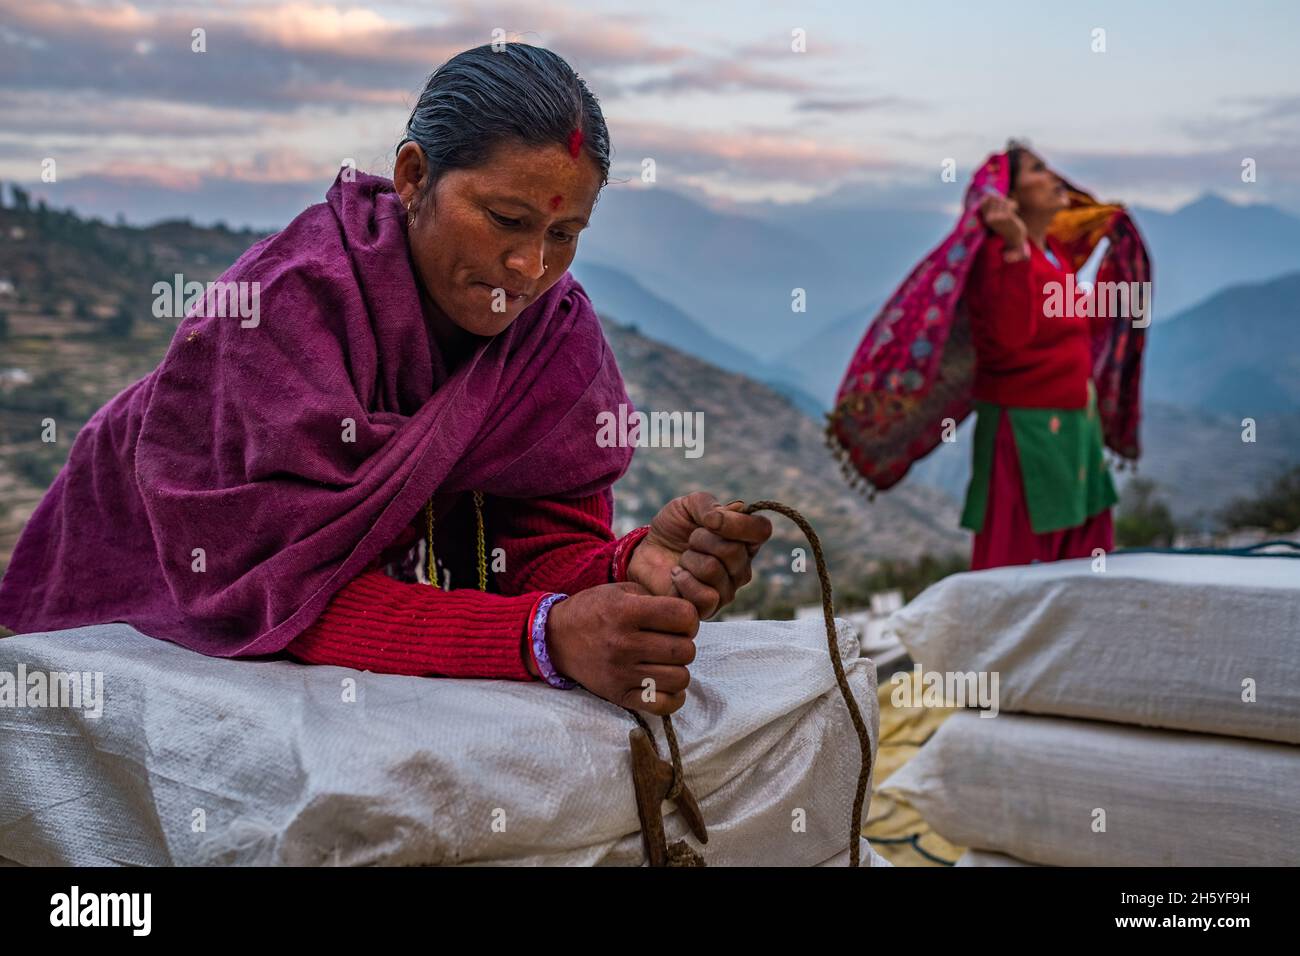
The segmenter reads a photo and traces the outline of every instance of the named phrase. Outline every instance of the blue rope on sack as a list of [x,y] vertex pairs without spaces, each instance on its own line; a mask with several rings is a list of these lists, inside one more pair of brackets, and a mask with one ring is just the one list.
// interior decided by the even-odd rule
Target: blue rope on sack
[[[1125,548],[1117,549],[1111,554],[1183,554],[1252,557],[1275,557],[1300,558],[1300,542],[1282,539],[1276,539],[1238,548]],[[1283,552],[1265,552],[1265,548],[1285,548]]]
[[919,841],[922,834],[918,833],[907,836],[894,838],[876,837],[867,838],[869,843],[876,844],[899,845],[909,845],[921,856],[933,862],[946,866],[955,866],[955,861],[946,860],[927,851],[920,845]]

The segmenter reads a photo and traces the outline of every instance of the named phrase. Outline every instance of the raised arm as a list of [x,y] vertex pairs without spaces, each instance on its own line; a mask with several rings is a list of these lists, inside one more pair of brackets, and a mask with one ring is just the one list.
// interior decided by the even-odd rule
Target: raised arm
[[966,286],[965,297],[971,315],[972,332],[978,343],[986,349],[1009,351],[1023,346],[1036,336],[1043,299],[1032,286],[1033,278],[1030,259],[1008,251],[1004,238],[996,234],[989,237],[981,246]]

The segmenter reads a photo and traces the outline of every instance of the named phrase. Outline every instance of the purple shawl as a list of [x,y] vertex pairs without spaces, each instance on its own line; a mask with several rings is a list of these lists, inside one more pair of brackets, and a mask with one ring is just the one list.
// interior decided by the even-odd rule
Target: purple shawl
[[220,658],[279,652],[318,617],[329,600],[388,546],[433,494],[478,489],[489,495],[519,498],[604,494],[612,506],[611,485],[628,469],[633,449],[597,446],[597,414],[631,402],[587,294],[568,272],[502,332],[487,340],[449,377],[432,333],[408,251],[405,214],[390,180],[359,173],[348,183],[340,173],[323,203],[310,206],[283,230],[249,248],[219,281],[260,283],[260,323],[245,328],[239,317],[217,317],[215,305],[190,310],[158,368],[113,398],[77,433],[70,456],[24,529],[0,588],[0,622],[21,633],[124,620],[147,634]]

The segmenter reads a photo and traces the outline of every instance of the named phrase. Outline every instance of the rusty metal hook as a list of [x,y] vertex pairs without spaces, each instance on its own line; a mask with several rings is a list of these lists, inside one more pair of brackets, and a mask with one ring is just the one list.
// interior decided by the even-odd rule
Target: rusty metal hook
[[[671,764],[659,756],[652,738],[644,729],[638,726],[630,731],[629,736],[632,758],[634,787],[644,846],[650,867],[664,867],[670,864],[670,849],[667,844],[662,811],[662,804],[672,787],[673,769]],[[701,811],[693,793],[683,781],[675,803],[696,839],[702,844],[707,844],[708,837]]]

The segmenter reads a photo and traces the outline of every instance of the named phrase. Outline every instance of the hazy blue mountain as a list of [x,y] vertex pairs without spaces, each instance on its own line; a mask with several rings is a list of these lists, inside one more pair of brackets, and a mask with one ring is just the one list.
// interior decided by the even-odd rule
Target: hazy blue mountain
[[820,402],[823,410],[830,407],[852,356],[861,342],[868,326],[880,308],[879,301],[855,310],[833,322],[787,353],[782,364],[797,375],[797,380]]
[[[1131,203],[1132,212],[1152,256],[1156,296],[1154,322],[1162,321],[1227,286],[1266,279],[1300,268],[1300,218],[1267,204],[1240,205],[1213,194],[1207,194],[1171,213]],[[768,203],[740,207],[741,211],[802,234],[826,248],[841,266],[862,278],[857,301],[849,302],[845,312],[865,301],[885,298],[905,277],[910,268],[950,230],[955,218],[928,205],[910,208],[885,205],[856,197],[852,190],[845,189],[829,197],[799,206],[780,206]]]
[[[1300,461],[1300,412],[1257,412],[1255,442],[1244,442],[1240,415],[1209,412],[1198,408],[1179,407],[1151,399],[1144,405],[1142,429],[1143,454],[1137,473],[1156,482],[1159,495],[1167,501],[1178,522],[1201,530],[1218,526],[1217,513],[1233,499],[1259,492],[1275,474]],[[1126,472],[1118,475],[1122,500],[1124,482],[1131,476]]]
[[883,301],[901,282],[915,264],[941,241],[954,224],[952,215],[930,210],[835,204],[824,200],[804,205],[764,205],[756,209],[767,221],[797,233],[825,249],[830,262],[854,283],[847,293],[837,316],[862,308],[866,303]]
[[589,261],[580,256],[570,270],[586,290],[600,314],[618,323],[631,326],[641,334],[714,365],[766,383],[787,397],[798,408],[810,417],[820,418],[822,403],[800,386],[800,376],[786,369],[763,362],[747,351],[720,339],[684,311],[652,292],[631,276],[616,268]]
[[283,228],[308,206],[325,201],[325,196],[333,181],[333,174],[310,182],[250,181],[199,175],[194,183],[176,187],[144,177],[92,173],[74,178],[60,175],[58,184],[35,182],[22,183],[36,196],[45,196],[53,207],[74,209],[84,218],[99,217],[112,223],[120,214],[132,225],[145,225],[164,220],[186,220],[205,225],[224,222],[237,231],[247,226],[258,231],[275,231]]
[[[1172,214],[1137,209],[1134,213],[1151,249],[1154,266],[1156,314],[1151,347],[1158,363],[1163,360],[1168,326],[1184,313],[1177,310],[1214,293],[1300,269],[1300,219],[1266,206],[1237,206],[1215,197],[1206,197]],[[1268,343],[1260,334],[1266,328],[1274,346],[1286,342],[1298,344],[1285,330],[1296,326],[1285,317],[1297,313],[1292,285],[1238,299],[1239,321],[1248,312],[1261,307],[1273,317],[1245,324],[1252,334],[1234,334],[1233,341],[1224,343],[1227,356],[1240,356],[1247,366],[1246,373],[1222,364],[1225,358],[1201,329],[1227,301],[1196,307],[1211,310],[1193,323],[1198,330],[1181,329],[1170,339],[1170,359],[1182,362],[1178,348],[1201,353],[1206,362],[1197,365],[1195,393],[1204,396],[1208,408],[1249,394],[1256,407],[1285,408],[1295,392],[1274,380],[1254,381],[1248,369],[1259,345]],[[864,276],[863,288],[878,295],[862,297],[864,303],[808,335],[803,342],[787,350],[781,362],[798,372],[800,384],[828,406],[852,355],[884,298],[934,243],[917,241],[888,279],[872,285]],[[845,228],[854,218],[834,210],[818,214],[812,211],[790,214],[798,229],[814,228],[818,215],[825,216],[828,230],[836,223]],[[1278,365],[1274,374],[1297,381],[1294,366]],[[1176,404],[1184,403],[1179,396],[1160,391],[1160,397]],[[1154,381],[1157,389],[1163,387],[1162,370]]]
[[590,261],[581,255],[569,269],[586,290],[599,312],[617,323],[634,327],[640,333],[701,358],[706,358],[714,365],[751,375],[764,365],[753,354],[720,339],[680,308],[646,288],[644,284],[618,268]]
[[1250,285],[1234,285],[1151,329],[1147,350],[1144,393],[1151,400],[1238,416],[1300,411],[1300,271],[1279,278]]
[[1155,322],[1162,322],[1226,286],[1268,279],[1300,268],[1300,219],[1277,208],[1261,204],[1240,206],[1209,193],[1171,214],[1137,207],[1133,215],[1150,249],[1153,262]]
[[[787,349],[861,300],[862,275],[856,270],[847,270],[818,242],[786,227],[741,215],[714,211],[691,199],[664,188],[638,189],[607,187],[582,241],[582,261],[611,266],[634,277],[638,283],[694,318],[713,335],[766,360],[777,359]],[[792,311],[792,289],[805,289],[806,312]]]

